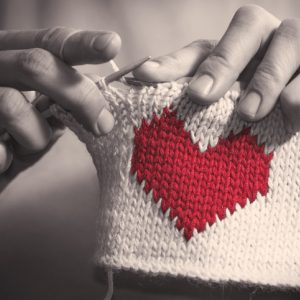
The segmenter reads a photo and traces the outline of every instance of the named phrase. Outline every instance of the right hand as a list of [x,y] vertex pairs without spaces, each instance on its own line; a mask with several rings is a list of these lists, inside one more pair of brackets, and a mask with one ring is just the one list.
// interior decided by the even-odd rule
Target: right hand
[[47,96],[52,100],[71,112],[74,116],[86,129],[91,131],[96,135],[104,134],[110,131],[115,123],[111,114],[105,107],[105,99],[93,81],[73,68],[72,65],[91,63],[103,63],[113,58],[119,51],[121,44],[120,38],[116,33],[96,31],[78,31],[73,29],[57,27],[49,29],[25,31],[0,31],[0,135],[6,130],[11,137],[12,145],[8,145],[6,142],[0,141],[0,174],[4,173],[9,167],[13,160],[13,156],[22,153],[38,153],[53,142],[53,133],[55,129],[26,98],[21,91],[36,91]]
[[285,120],[286,129],[292,133],[300,130],[300,18],[287,18],[282,21],[261,7],[254,5],[245,5],[237,10],[219,42],[199,40],[169,54],[152,59],[134,71],[135,76],[140,80],[155,82],[177,80],[187,76],[192,77],[186,91],[194,102],[203,105],[209,105],[218,101],[237,80],[241,82],[242,89],[237,106],[237,111],[242,119],[249,122],[263,120],[274,108],[278,101]]

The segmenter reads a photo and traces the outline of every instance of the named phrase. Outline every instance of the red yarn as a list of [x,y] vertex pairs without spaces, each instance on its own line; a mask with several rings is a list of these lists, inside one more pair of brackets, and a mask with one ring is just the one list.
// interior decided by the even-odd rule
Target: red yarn
[[131,174],[137,173],[137,180],[140,184],[145,179],[144,189],[147,194],[152,188],[154,201],[158,202],[162,198],[161,207],[163,214],[170,207],[170,220],[177,216],[176,227],[180,230],[184,227],[184,235],[187,241],[192,237],[194,228],[199,232],[205,230],[206,223],[212,225],[216,220],[216,214],[221,221],[226,215],[226,207],[233,214],[237,202],[242,207],[245,207],[247,197],[251,203],[255,200],[258,191],[264,196],[268,189],[269,165],[273,154],[264,154],[264,146],[258,146],[256,137],[250,135],[248,128],[237,135],[231,134],[227,139],[220,139],[215,147],[209,147],[205,152],[201,153],[197,145],[192,142],[190,134],[184,130],[184,123],[176,118],[176,112],[170,112],[166,107],[160,119],[154,114],[150,124],[143,120],[141,127],[134,129],[135,133],[134,142],[135,146],[132,158]]

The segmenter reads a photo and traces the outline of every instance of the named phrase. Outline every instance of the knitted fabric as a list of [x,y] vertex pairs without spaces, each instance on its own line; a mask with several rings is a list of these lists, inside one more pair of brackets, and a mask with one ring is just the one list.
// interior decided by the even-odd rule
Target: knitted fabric
[[268,116],[258,123],[248,123],[240,119],[236,111],[238,92],[230,91],[217,102],[209,106],[202,106],[192,103],[185,93],[186,85],[172,82],[159,84],[155,87],[139,87],[131,86],[115,88],[102,84],[102,91],[115,118],[115,126],[110,134],[97,138],[83,129],[70,115],[57,106],[52,107],[53,113],[72,129],[85,144],[93,159],[99,178],[100,194],[98,250],[95,257],[99,264],[116,269],[129,269],[155,275],[182,276],[206,281],[223,282],[229,281],[276,286],[300,287],[300,135],[287,133],[279,104]]

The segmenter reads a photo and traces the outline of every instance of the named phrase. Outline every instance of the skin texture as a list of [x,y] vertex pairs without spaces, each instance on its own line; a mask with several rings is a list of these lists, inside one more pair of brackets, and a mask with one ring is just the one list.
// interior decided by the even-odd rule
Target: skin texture
[[[112,129],[114,122],[112,115],[105,107],[105,100],[92,78],[78,72],[71,66],[87,63],[103,63],[113,58],[119,51],[121,44],[120,38],[116,33],[96,31],[80,31],[68,28],[57,27],[48,29],[27,31],[0,31],[0,133],[8,132],[11,137],[9,142],[0,141],[0,174],[5,172],[13,161],[15,156],[32,155],[46,150],[58,137],[57,131],[62,134],[62,125],[51,119],[47,120],[41,115],[42,111],[46,110],[51,102],[55,102],[71,112],[77,120],[96,135],[106,134]],[[42,103],[37,108],[32,105],[32,97],[22,91],[36,91],[44,95]]]
[[136,78],[147,81],[158,82],[162,81],[177,80],[187,76],[192,76],[187,92],[194,102],[204,105],[208,105],[218,100],[232,85],[236,80],[240,80],[244,88],[238,106],[238,110],[242,118],[248,121],[258,121],[265,117],[274,107],[276,102],[280,101],[282,109],[287,121],[288,128],[293,131],[300,130],[300,77],[299,73],[300,57],[300,19],[286,19],[281,21],[259,6],[247,5],[238,9],[232,19],[228,28],[219,42],[198,40],[181,49],[166,55],[155,58],[146,63],[134,72]]
[[[49,106],[49,98],[42,109],[35,108],[21,91],[33,90],[45,95],[72,112],[75,118],[96,135],[106,134],[112,129],[114,122],[112,115],[105,107],[105,100],[91,78],[76,71],[71,65],[106,62],[114,57],[120,49],[121,41],[117,34],[111,32],[83,31],[67,28],[56,27],[48,29],[25,31],[0,31],[0,133],[7,131],[13,139],[10,145],[0,140],[0,174],[7,170],[16,154],[38,153],[51,144],[56,127],[42,117],[40,112]],[[155,58],[141,66],[133,73],[137,78],[146,81],[156,82],[176,80],[192,76],[187,92],[194,101],[205,106],[217,101],[238,79],[242,82],[243,89],[238,108],[241,117],[249,121],[258,121],[266,116],[274,107],[277,101],[280,101],[283,112],[286,117],[288,128],[293,131],[300,130],[300,77],[299,73],[300,57],[300,19],[286,19],[281,21],[262,8],[254,5],[246,5],[237,10],[220,42],[199,40],[169,54]]]
[[[95,211],[99,205],[93,200],[98,199],[96,175],[92,178],[85,176],[91,173],[87,166],[89,161],[80,159],[72,162],[72,169],[80,170],[80,174],[84,174],[85,178],[77,177],[61,171],[71,162],[67,159],[61,166],[61,161],[69,156],[63,152],[72,151],[72,147],[79,148],[75,141],[72,145],[56,143],[60,147],[55,153],[55,158],[46,157],[46,162],[42,161],[42,165],[35,166],[22,174],[28,176],[27,180],[22,176],[17,178],[18,182],[25,181],[25,185],[11,185],[13,191],[17,191],[19,186],[24,196],[19,196],[12,191],[9,198],[7,193],[2,194],[2,200],[10,200],[14,208],[9,213],[7,209],[2,209],[1,221],[2,237],[1,249],[3,266],[2,271],[2,279],[6,278],[11,284],[2,284],[2,288],[18,293],[21,299],[29,295],[35,294],[37,299],[73,299],[74,293],[78,299],[87,299],[86,294],[93,296],[91,285],[86,288],[79,277],[76,272],[84,274],[89,278],[91,272],[86,266],[92,255],[95,237],[94,228]],[[115,291],[116,299],[180,299],[187,299],[189,291],[194,288],[189,286],[181,293],[177,291],[181,289],[178,284],[170,285],[158,295],[152,287],[146,289],[143,294],[139,293],[134,297],[128,290],[128,282],[124,281],[123,285],[117,281],[116,285],[122,287],[122,291]],[[212,299],[211,293],[216,293],[215,299],[263,299],[260,289],[253,289],[241,297],[228,295],[229,290],[233,293],[233,289],[224,290],[228,297],[224,297],[222,287],[215,292],[209,289],[205,293],[195,292],[193,299],[199,299],[200,295],[204,299]],[[264,299],[292,299],[284,294],[277,296],[265,293]],[[203,41],[204,47],[196,47],[202,52],[209,46],[211,51],[215,43]],[[191,63],[181,65],[196,70],[199,63]],[[103,275],[103,296],[105,293],[107,276]],[[32,182],[41,183],[41,189],[34,189]],[[49,287],[42,282],[48,275],[49,281]],[[204,9],[199,14],[199,25],[205,25],[200,21],[201,13],[206,14]],[[129,18],[133,18],[131,4],[129,10]],[[55,179],[55,183],[48,182],[50,175]],[[46,170],[47,175],[43,176],[38,170]],[[67,43],[70,49],[78,49],[79,45],[73,47]],[[132,284],[139,285],[139,281],[132,280]],[[138,30],[133,30],[133,35],[137,36]],[[80,59],[85,59],[88,53],[85,49],[85,55]],[[96,294],[95,299],[99,299],[99,289]],[[44,271],[43,275],[38,272],[37,268]],[[80,158],[85,157],[87,153],[83,152]],[[123,16],[125,12],[117,6],[117,10],[121,10]],[[79,55],[79,51],[73,51],[74,55]],[[14,202],[17,197],[21,201],[18,203]],[[49,164],[55,169],[49,170]],[[47,182],[46,188],[42,183]],[[68,296],[61,296],[64,292]],[[32,288],[32,293],[27,289]],[[41,282],[35,280],[41,278]],[[157,285],[162,286],[161,281]],[[44,285],[44,289],[39,286]],[[238,286],[236,290],[241,290]],[[293,299],[298,299],[296,295]]]

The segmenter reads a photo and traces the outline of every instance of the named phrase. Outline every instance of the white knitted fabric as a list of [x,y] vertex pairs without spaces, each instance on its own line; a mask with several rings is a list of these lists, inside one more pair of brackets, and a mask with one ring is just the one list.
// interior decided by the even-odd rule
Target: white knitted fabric
[[[52,107],[53,113],[75,132],[86,145],[93,159],[99,178],[100,193],[98,250],[95,256],[98,264],[115,269],[128,269],[154,275],[181,276],[215,282],[234,282],[278,286],[300,287],[300,137],[298,133],[292,135],[287,133],[279,105],[263,120],[257,123],[248,123],[241,120],[235,110],[238,92],[230,91],[216,103],[207,107],[192,103],[185,94],[185,85],[173,82],[159,84],[155,87],[139,87],[131,86],[116,88],[103,85],[103,93],[116,120],[114,128],[110,134],[97,138],[83,129],[72,117],[57,106]],[[134,140],[135,135],[134,128],[141,128],[143,121],[149,125],[153,119],[153,112],[160,118],[165,107],[176,112],[177,120],[182,120],[185,131],[189,133],[191,141],[197,146],[200,154],[204,154],[210,148],[216,147],[221,140],[240,133],[244,128],[249,127],[251,135],[256,137],[266,155],[273,154],[269,166],[267,182],[267,191],[264,196],[258,191],[253,200],[246,199],[245,205],[236,204],[232,212],[226,207],[226,215],[222,220],[217,216],[215,222],[207,222],[204,230],[193,229],[192,235],[187,238],[184,233],[185,229],[176,227],[177,217],[170,218],[170,208],[164,213],[161,207],[162,199],[154,202],[153,191],[145,191],[145,181],[138,182],[136,174],[131,174],[132,160],[135,147]],[[197,182],[186,183],[189,186],[197,185]]]

